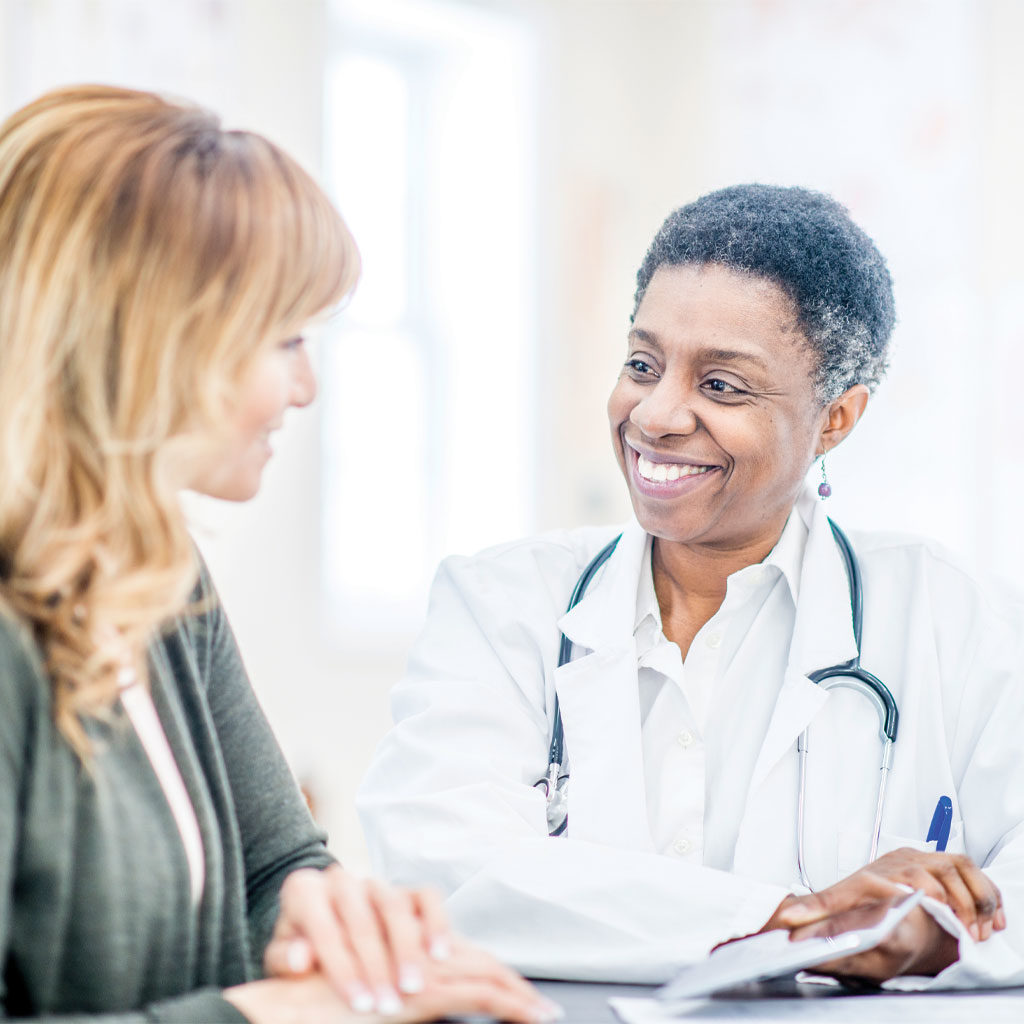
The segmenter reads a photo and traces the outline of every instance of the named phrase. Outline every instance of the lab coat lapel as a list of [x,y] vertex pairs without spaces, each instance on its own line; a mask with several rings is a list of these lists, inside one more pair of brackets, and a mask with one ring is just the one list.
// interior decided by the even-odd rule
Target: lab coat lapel
[[615,847],[653,851],[646,805],[634,624],[640,565],[646,546],[646,534],[635,522],[626,527],[614,553],[577,606],[560,619],[559,626],[574,644],[575,659],[553,673],[562,715],[570,770],[569,795],[569,833],[572,837]]
[[793,748],[800,734],[827,703],[828,694],[809,679],[809,674],[820,669],[848,661],[856,655],[856,643],[853,631],[849,587],[846,572],[823,507],[805,494],[798,503],[796,511],[808,521],[809,531],[801,573],[793,634],[785,677],[753,774],[751,789],[752,796],[782,757]]

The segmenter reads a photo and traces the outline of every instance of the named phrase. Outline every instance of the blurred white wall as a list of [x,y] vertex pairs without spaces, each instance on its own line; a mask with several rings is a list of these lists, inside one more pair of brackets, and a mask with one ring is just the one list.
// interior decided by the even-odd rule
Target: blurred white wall
[[[936,535],[986,568],[1016,574],[1024,568],[1016,517],[1024,480],[1021,405],[1013,389],[1024,362],[1024,142],[1018,127],[1024,80],[1017,42],[1024,37],[1024,5],[1010,0],[446,0],[463,8],[499,13],[533,42],[537,82],[528,121],[533,125],[536,266],[507,302],[535,308],[536,336],[521,339],[532,353],[534,403],[523,410],[522,435],[533,471],[527,530],[624,518],[628,509],[609,448],[603,405],[621,361],[636,268],[655,229],[672,208],[710,189],[742,179],[804,184],[832,191],[878,241],[893,270],[900,318],[891,373],[854,437],[829,461],[836,515],[849,525],[889,526]],[[374,744],[387,725],[386,690],[400,673],[409,638],[403,631],[370,650],[340,647],[322,632],[320,477],[325,448],[322,406],[293,416],[257,500],[240,508],[190,502],[201,544],[215,573],[258,691],[297,773],[313,788],[335,849],[355,867],[365,862],[351,797]],[[324,71],[342,38],[329,0],[181,0],[174,4],[120,0],[0,0],[0,113],[6,113],[52,84],[87,79],[133,84],[191,97],[220,111],[228,122],[267,133],[318,171],[325,148]],[[482,216],[475,247],[481,261],[499,242]],[[352,502],[374,500],[366,487],[353,487]],[[388,536],[368,536],[353,543],[387,546]],[[487,432],[479,416],[462,429]]]

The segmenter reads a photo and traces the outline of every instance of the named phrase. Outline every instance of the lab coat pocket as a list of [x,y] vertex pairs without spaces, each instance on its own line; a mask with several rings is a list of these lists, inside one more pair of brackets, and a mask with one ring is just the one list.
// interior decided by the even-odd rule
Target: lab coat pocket
[[[868,832],[841,832],[838,837],[837,852],[837,877],[841,880],[868,864],[872,835]],[[935,841],[928,842],[924,840],[883,832],[880,832],[876,858],[900,848],[908,848],[923,852],[935,852]],[[950,834],[945,853],[964,853],[963,820],[957,819],[951,823]]]

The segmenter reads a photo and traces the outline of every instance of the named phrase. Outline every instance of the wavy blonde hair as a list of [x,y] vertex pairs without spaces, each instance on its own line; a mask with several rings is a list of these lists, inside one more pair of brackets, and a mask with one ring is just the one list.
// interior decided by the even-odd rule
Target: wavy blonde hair
[[52,679],[55,723],[77,752],[89,755],[83,719],[104,714],[114,703],[125,659],[145,679],[145,651],[157,628],[185,609],[197,578],[197,561],[178,499],[190,466],[210,444],[230,409],[235,387],[262,346],[286,339],[351,291],[359,271],[358,251],[344,223],[320,188],[292,159],[258,134],[222,130],[213,114],[150,94],[105,86],[84,86],[51,91],[0,124],[0,595],[11,613],[32,629]]

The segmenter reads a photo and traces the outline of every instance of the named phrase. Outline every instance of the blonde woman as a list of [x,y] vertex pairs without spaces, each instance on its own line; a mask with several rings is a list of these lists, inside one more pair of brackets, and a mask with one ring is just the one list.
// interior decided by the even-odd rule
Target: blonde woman
[[85,86],[49,93],[0,125],[0,997],[0,1017],[111,1015],[123,1020],[342,1021],[368,1012],[421,1020],[442,1013],[483,1012],[523,1021],[550,1018],[555,1011],[520,979],[451,936],[430,895],[355,881],[333,862],[300,797],[247,682],[229,627],[193,548],[178,501],[182,488],[240,502],[254,496],[285,411],[313,400],[315,383],[300,334],[306,322],[339,302],[357,280],[358,252],[343,222],[315,183],[286,155],[258,135],[222,131],[211,115],[140,92]]

